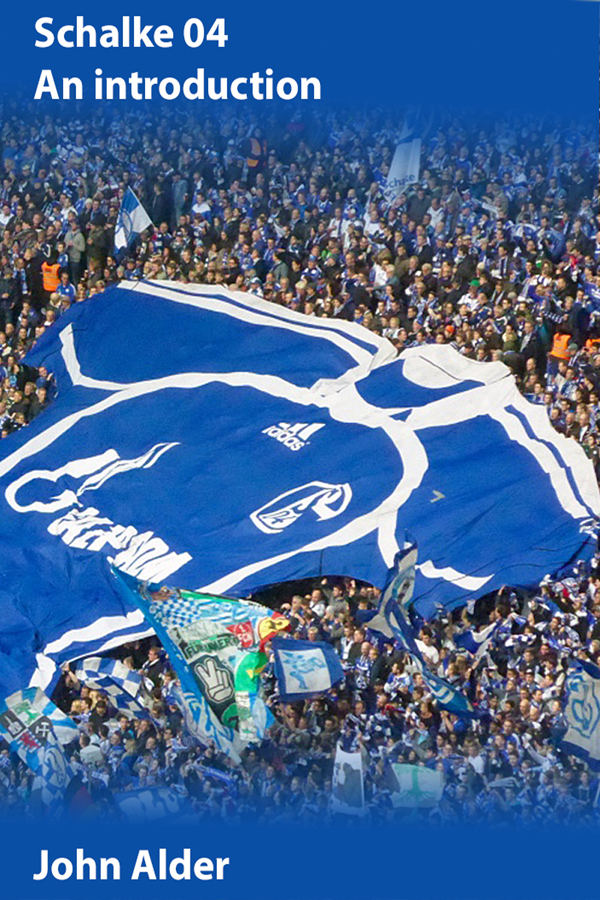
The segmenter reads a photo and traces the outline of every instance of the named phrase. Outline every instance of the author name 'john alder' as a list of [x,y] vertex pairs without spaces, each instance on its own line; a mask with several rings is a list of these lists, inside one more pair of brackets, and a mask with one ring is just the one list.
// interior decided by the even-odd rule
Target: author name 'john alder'
[[[149,850],[139,850],[131,873],[130,880],[145,878],[149,880],[191,880],[192,876],[200,880],[223,880],[225,867],[229,864],[229,858],[218,858],[214,860],[202,857],[192,861],[190,849],[184,849],[181,856],[168,859],[167,850],[161,847],[154,858]],[[116,857],[95,859],[84,856],[84,849],[77,849],[75,862],[65,857],[58,857],[51,861],[47,850],[41,849],[40,870],[32,876],[34,881],[44,880],[49,876],[60,881],[65,881],[73,877],[77,880],[121,880],[121,863]]]

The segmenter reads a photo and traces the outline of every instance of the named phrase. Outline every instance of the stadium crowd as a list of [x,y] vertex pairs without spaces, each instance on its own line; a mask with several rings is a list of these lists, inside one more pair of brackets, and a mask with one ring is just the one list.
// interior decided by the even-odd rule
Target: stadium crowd
[[[261,597],[289,619],[291,636],[332,642],[344,668],[344,680],[323,696],[294,704],[281,704],[271,662],[261,679],[274,722],[263,741],[247,746],[239,766],[210,743],[202,747],[190,734],[172,691],[176,677],[155,638],[126,645],[113,653],[144,676],[150,695],[151,720],[138,718],[113,706],[106,695],[79,682],[72,668],[66,668],[52,699],[79,725],[80,738],[67,748],[73,767],[83,781],[100,816],[120,817],[122,800],[144,790],[171,789],[197,818],[222,817],[232,821],[337,819],[331,805],[333,769],[337,744],[347,751],[362,749],[365,793],[364,815],[369,822],[410,817],[436,821],[597,823],[599,780],[586,763],[560,749],[566,727],[561,704],[569,662],[580,657],[600,664],[600,561],[587,576],[582,571],[560,582],[545,581],[536,593],[518,595],[506,589],[464,611],[419,624],[419,648],[431,669],[469,697],[477,716],[466,719],[439,709],[414,665],[392,642],[384,643],[361,622],[361,612],[377,603],[377,590],[346,579],[319,580],[308,593]],[[444,773],[444,793],[433,809],[395,808],[388,764],[397,762],[426,766]],[[35,792],[33,774],[0,741],[0,799],[15,815],[31,810]],[[455,638],[466,630],[495,622],[498,626],[480,659],[460,647]]]
[[[56,387],[46,373],[32,372],[21,360],[32,344],[67,309],[122,279],[152,278],[230,286],[309,315],[348,318],[390,339],[399,350],[426,341],[449,343],[478,360],[504,359],[513,369],[526,396],[546,406],[555,428],[580,441],[598,466],[597,420],[600,394],[600,224],[598,220],[597,146],[593,127],[542,120],[475,122],[468,130],[449,115],[434,115],[417,125],[423,137],[419,182],[390,195],[385,183],[403,121],[377,112],[259,118],[231,111],[216,119],[166,111],[149,115],[105,109],[73,118],[22,112],[7,105],[2,132],[0,208],[0,424],[3,436],[31,421],[47,403]],[[114,255],[114,235],[121,201],[128,186],[135,191],[154,223],[124,254]]]
[[[525,396],[545,406],[554,428],[581,443],[599,472],[600,384],[600,219],[598,215],[597,136],[591,126],[536,119],[481,121],[467,127],[444,113],[419,123],[422,145],[419,182],[394,195],[386,190],[386,179],[403,122],[378,111],[265,117],[229,110],[218,119],[168,111],[158,116],[107,107],[100,112],[38,116],[7,106],[1,135],[0,244],[0,426],[3,439],[37,417],[58,390],[50,372],[26,365],[27,349],[70,308],[122,280],[152,278],[230,286],[309,315],[350,319],[389,339],[399,350],[425,342],[447,343],[479,361],[502,359],[511,367]],[[468,721],[438,709],[419,675],[393,645],[381,645],[361,622],[360,612],[376,601],[375,589],[345,580],[316,583],[299,595],[266,598],[289,618],[292,635],[334,643],[345,669],[344,682],[324,697],[295,706],[279,705],[272,671],[263,678],[276,721],[262,745],[247,749],[241,766],[233,767],[214,748],[194,746],[167,691],[172,678],[166,658],[153,642],[123,648],[123,655],[153,682],[153,721],[128,719],[66,672],[54,699],[81,727],[79,747],[70,750],[97,803],[115,815],[114,795],[144,787],[175,785],[200,816],[322,819],[332,815],[329,802],[335,747],[364,748],[366,800],[370,819],[416,814],[453,819],[592,821],[597,815],[598,780],[585,764],[559,749],[565,728],[561,708],[568,660],[581,654],[600,664],[600,572],[593,567],[559,583],[548,581],[533,595],[504,591],[454,616],[419,625],[422,651],[430,667],[467,693],[480,716]],[[444,770],[444,797],[434,811],[393,810],[386,771],[390,759]],[[121,201],[128,186],[135,191],[154,223],[120,256],[112,252]],[[28,807],[33,776],[6,748],[0,751],[0,793],[14,811]],[[453,633],[496,620],[501,623],[482,660],[455,646]]]

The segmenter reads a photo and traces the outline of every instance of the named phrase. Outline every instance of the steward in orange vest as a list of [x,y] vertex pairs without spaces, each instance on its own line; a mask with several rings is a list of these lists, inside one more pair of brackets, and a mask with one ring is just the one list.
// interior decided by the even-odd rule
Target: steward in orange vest
[[263,168],[267,157],[267,147],[266,140],[263,139],[260,130],[257,130],[254,136],[249,139],[249,145],[247,158],[246,162],[248,167],[249,173]]
[[571,354],[568,348],[570,343],[572,343],[573,339],[572,335],[559,332],[554,334],[552,349],[550,355],[558,359],[568,360],[571,358]]
[[61,267],[56,263],[51,264],[45,261],[41,265],[43,282],[43,289],[49,294],[55,292],[60,282],[59,272]]

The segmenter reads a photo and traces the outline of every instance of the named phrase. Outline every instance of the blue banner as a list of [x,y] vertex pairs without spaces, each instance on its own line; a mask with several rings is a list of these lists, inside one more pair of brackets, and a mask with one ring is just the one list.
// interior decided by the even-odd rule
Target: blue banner
[[600,770],[600,668],[586,661],[580,660],[570,668],[566,683],[566,696],[564,704],[564,716],[568,729],[561,740],[561,746],[564,751],[575,755],[585,760],[593,770]]
[[407,527],[418,541],[420,558],[415,570],[415,608],[424,618],[505,585],[532,585],[578,556],[591,556],[593,531],[600,501],[592,465],[580,447],[553,431],[544,411],[523,400],[508,369],[499,362],[483,366],[444,346],[414,347],[399,356],[389,342],[352,323],[301,316],[245,293],[160,282],[117,286],[71,309],[38,342],[28,361],[52,369],[60,390],[52,406],[30,425],[0,444],[0,609],[5,624],[0,637],[0,690],[7,694],[34,679],[44,690],[55,682],[62,662],[95,653],[153,631],[142,612],[114,589],[108,563],[134,578],[241,597],[267,584],[322,574],[348,574],[383,586]]
[[376,612],[366,623],[368,629],[387,638],[393,638],[399,648],[408,654],[412,663],[419,672],[440,708],[460,716],[471,718],[477,715],[467,697],[445,680],[431,671],[424,659],[418,643],[415,630],[410,619],[409,608],[413,594],[417,559],[417,546],[413,543],[397,554],[393,568],[391,569]]
[[296,640],[280,638],[274,638],[271,644],[274,656],[274,667],[280,699],[286,702],[293,702],[327,692],[332,687],[344,678],[344,672],[338,656],[334,648],[325,642]]

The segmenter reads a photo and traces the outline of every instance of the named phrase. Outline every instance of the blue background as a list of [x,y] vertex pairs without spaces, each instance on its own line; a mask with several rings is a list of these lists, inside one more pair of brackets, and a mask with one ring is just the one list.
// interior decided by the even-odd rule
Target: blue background
[[[599,894],[596,838],[590,833],[566,828],[529,831],[508,826],[491,830],[480,828],[425,829],[407,825],[365,829],[357,825],[330,830],[314,825],[303,829],[285,825],[268,828],[253,823],[227,828],[208,823],[195,830],[175,826],[166,830],[158,823],[142,828],[93,823],[81,825],[58,823],[51,827],[11,824],[2,829],[0,860],[2,895],[17,900],[72,900],[106,898],[113,900],[185,900],[198,897],[217,900],[439,900],[596,900]],[[168,881],[129,880],[139,848],[150,850],[156,869],[159,848],[167,846],[171,857],[180,855],[184,846],[192,850],[192,863],[198,857],[230,857],[224,881]],[[121,861],[121,881],[33,881],[32,875],[39,871],[40,847],[50,850],[50,859],[63,855],[75,860],[76,849],[80,846],[88,857],[115,856]]]
[[[276,76],[316,76],[322,80],[323,100],[334,105],[419,104],[477,108],[481,110],[536,109],[576,116],[598,112],[598,4],[573,0],[508,0],[489,2],[432,0],[413,2],[384,0],[379,3],[332,2],[315,4],[280,3],[273,0],[175,4],[106,2],[87,5],[70,2],[54,4],[37,0],[25,4],[3,3],[0,43],[3,86],[22,91],[23,101],[32,98],[41,68],[52,68],[56,77],[80,76],[90,97],[94,70],[99,65],[107,75],[173,76],[183,78],[195,75],[196,66],[205,67],[207,75],[243,76],[272,67]],[[173,49],[60,49],[34,49],[36,18],[54,15],[56,25],[74,23],[77,14],[83,14],[87,25],[119,24],[123,14],[142,15],[144,24],[170,24],[176,33]],[[224,16],[229,39],[224,49],[206,41],[197,51],[186,47],[181,34],[183,23],[192,16],[202,18],[208,28],[214,17]],[[215,113],[220,103],[204,102]]]

